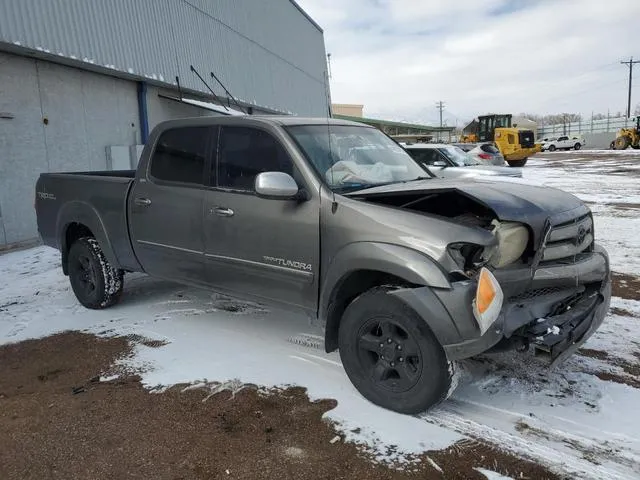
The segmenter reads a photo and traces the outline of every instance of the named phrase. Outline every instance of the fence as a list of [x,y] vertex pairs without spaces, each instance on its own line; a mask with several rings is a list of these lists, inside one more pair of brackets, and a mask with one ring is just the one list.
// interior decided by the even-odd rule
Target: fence
[[551,136],[579,134],[603,133],[616,132],[621,128],[630,127],[634,125],[634,121],[630,118],[624,117],[606,117],[608,118],[598,120],[590,119],[575,122],[538,126],[537,131],[538,138],[543,138]]

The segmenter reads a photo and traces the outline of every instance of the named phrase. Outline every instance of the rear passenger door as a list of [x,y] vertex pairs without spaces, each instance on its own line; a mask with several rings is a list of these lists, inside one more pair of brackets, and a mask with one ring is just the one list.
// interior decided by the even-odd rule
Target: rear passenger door
[[[210,282],[221,289],[242,297],[268,300],[315,311],[317,306],[320,246],[319,230],[320,192],[310,191],[281,142],[272,133],[256,127],[222,126],[220,132],[216,165],[211,172],[210,187],[205,200],[205,252]],[[309,197],[306,201],[264,199],[256,195],[254,185],[256,175],[269,171],[283,172],[292,176],[301,188],[307,189]]]
[[211,150],[215,142],[215,127],[194,126],[175,128],[162,132],[157,140],[146,172],[137,179],[130,194],[129,207],[131,237],[136,255],[146,273],[164,278],[198,284],[205,284],[204,253],[203,213],[206,173],[210,164]]

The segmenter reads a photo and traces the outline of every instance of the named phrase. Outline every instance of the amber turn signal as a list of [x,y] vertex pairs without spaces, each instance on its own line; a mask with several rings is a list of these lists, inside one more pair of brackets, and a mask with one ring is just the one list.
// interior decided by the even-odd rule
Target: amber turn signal
[[488,309],[495,298],[496,294],[496,290],[490,277],[490,272],[486,269],[482,269],[479,276],[478,285],[476,295],[476,302],[479,313],[484,314]]

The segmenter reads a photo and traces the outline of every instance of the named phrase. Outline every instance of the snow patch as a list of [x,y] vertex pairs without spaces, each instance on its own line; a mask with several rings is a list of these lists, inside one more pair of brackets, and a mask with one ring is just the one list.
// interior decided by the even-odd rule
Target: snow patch
[[475,468],[475,470],[485,476],[487,480],[515,480],[511,477],[508,477],[493,471],[482,468]]

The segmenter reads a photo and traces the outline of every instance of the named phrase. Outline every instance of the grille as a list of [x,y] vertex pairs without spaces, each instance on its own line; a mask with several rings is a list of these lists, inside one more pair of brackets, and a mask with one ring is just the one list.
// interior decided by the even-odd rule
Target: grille
[[530,300],[537,297],[549,295],[559,292],[563,290],[563,288],[557,287],[546,287],[548,288],[543,288],[532,290],[527,291],[515,296],[508,299],[513,302],[524,301]]
[[557,261],[565,259],[575,262],[576,256],[591,249],[594,241],[593,228],[593,221],[590,214],[586,214],[569,222],[554,226],[550,231],[547,238],[541,258],[541,262]]

